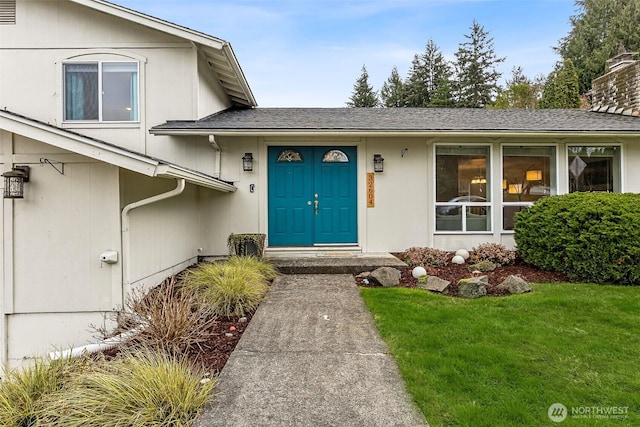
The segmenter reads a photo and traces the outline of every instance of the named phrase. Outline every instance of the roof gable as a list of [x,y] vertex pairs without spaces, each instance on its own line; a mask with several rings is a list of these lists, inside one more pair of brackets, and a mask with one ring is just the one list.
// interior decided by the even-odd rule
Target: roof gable
[[194,43],[203,54],[216,78],[220,83],[235,106],[250,107],[258,105],[229,42],[149,15],[103,0],[70,0],[71,2],[82,5],[107,14],[121,18],[126,20]]

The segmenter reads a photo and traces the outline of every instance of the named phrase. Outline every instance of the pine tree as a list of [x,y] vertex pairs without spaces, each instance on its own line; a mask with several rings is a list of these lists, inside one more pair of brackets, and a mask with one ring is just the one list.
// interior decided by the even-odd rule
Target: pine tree
[[572,28],[569,34],[560,40],[556,50],[563,59],[572,59],[579,78],[579,93],[583,94],[589,91],[593,80],[606,73],[606,61],[617,54],[617,46],[622,45],[629,51],[640,51],[640,0],[576,0],[575,4],[578,11],[577,15],[571,17]]
[[405,106],[405,91],[404,84],[398,73],[397,67],[394,66],[388,79],[384,82],[380,92],[381,103],[385,107],[401,107]]
[[539,103],[539,108],[580,108],[580,102],[579,79],[576,68],[574,66],[572,60],[568,59],[561,63],[557,63],[554,70],[550,74],[545,84],[541,99]]
[[377,107],[379,104],[378,94],[369,83],[369,76],[365,66],[363,64],[361,76],[359,77],[354,85],[354,89],[351,96],[346,104],[349,107]]
[[426,44],[424,53],[421,55],[416,54],[413,59],[409,73],[405,83],[406,102],[406,106],[411,107],[443,107],[452,106],[451,87],[450,81],[451,77],[451,68],[436,44],[430,39]]
[[471,33],[464,36],[469,40],[461,44],[455,54],[456,60],[457,79],[456,84],[457,106],[462,107],[482,108],[492,103],[498,89],[497,81],[501,74],[496,70],[496,66],[506,60],[496,56],[493,46],[493,38],[489,38],[489,33],[474,20],[471,28]]

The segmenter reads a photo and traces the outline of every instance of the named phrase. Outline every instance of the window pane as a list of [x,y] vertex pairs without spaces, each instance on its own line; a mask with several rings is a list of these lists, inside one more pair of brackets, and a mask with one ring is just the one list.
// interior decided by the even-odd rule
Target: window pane
[[138,89],[138,78],[137,63],[127,62],[122,63],[103,63],[102,70],[102,85],[103,95],[102,104],[104,121],[138,121],[137,95]]
[[329,150],[323,157],[322,162],[349,162],[348,156],[343,152],[340,150]]
[[98,120],[99,116],[98,101],[98,63],[94,64],[65,64],[63,68],[64,70],[64,86],[65,120]]
[[515,215],[519,212],[528,209],[529,206],[513,205],[503,206],[503,230],[514,230]]
[[299,152],[292,150],[288,149],[283,151],[278,155],[277,162],[302,162],[303,160],[301,155]]
[[490,195],[486,192],[490,185],[488,171],[488,163],[489,147],[462,147],[440,146],[436,148],[436,202],[483,202],[490,201]]
[[555,151],[555,147],[503,147],[503,173],[502,178],[503,202],[534,201],[545,196],[556,194]]
[[614,146],[579,146],[575,147],[569,147],[568,159],[569,179],[569,192],[591,192],[595,191],[606,192],[621,192],[620,177],[620,147]]
[[490,208],[484,206],[480,207],[468,206],[466,216],[466,231],[491,231],[491,222]]

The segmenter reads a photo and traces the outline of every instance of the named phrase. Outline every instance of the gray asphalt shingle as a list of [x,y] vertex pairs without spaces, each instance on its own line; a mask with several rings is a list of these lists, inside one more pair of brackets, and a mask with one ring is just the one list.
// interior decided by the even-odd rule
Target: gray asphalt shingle
[[392,131],[403,132],[478,131],[493,132],[601,132],[640,133],[640,118],[615,114],[599,113],[582,110],[553,110],[549,109],[535,110],[452,109],[390,108],[254,108],[248,109],[226,110],[195,121],[169,121],[153,128],[154,131],[185,130],[281,131],[305,131],[386,132]]

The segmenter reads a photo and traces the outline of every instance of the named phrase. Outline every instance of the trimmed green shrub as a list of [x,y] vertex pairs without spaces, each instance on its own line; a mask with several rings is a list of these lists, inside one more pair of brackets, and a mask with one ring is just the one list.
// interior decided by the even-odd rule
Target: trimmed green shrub
[[524,261],[544,270],[563,272],[572,280],[600,283],[610,283],[628,285],[640,285],[640,195],[628,193],[624,194],[602,193],[572,193],[566,195],[554,196],[541,199],[528,209],[520,212],[516,215],[514,229],[518,253]]
[[202,299],[202,303],[216,315],[227,317],[244,315],[255,310],[268,291],[268,281],[262,273],[256,269],[227,262],[222,263],[200,264],[185,277],[183,283],[185,287],[195,289]]
[[192,425],[199,411],[209,401],[215,382],[194,369],[185,358],[175,358],[166,354],[143,351],[108,362],[96,363],[91,369],[71,375],[65,384],[64,388],[47,396],[40,417],[43,425],[51,425],[71,427],[146,426],[172,426],[179,427]]

